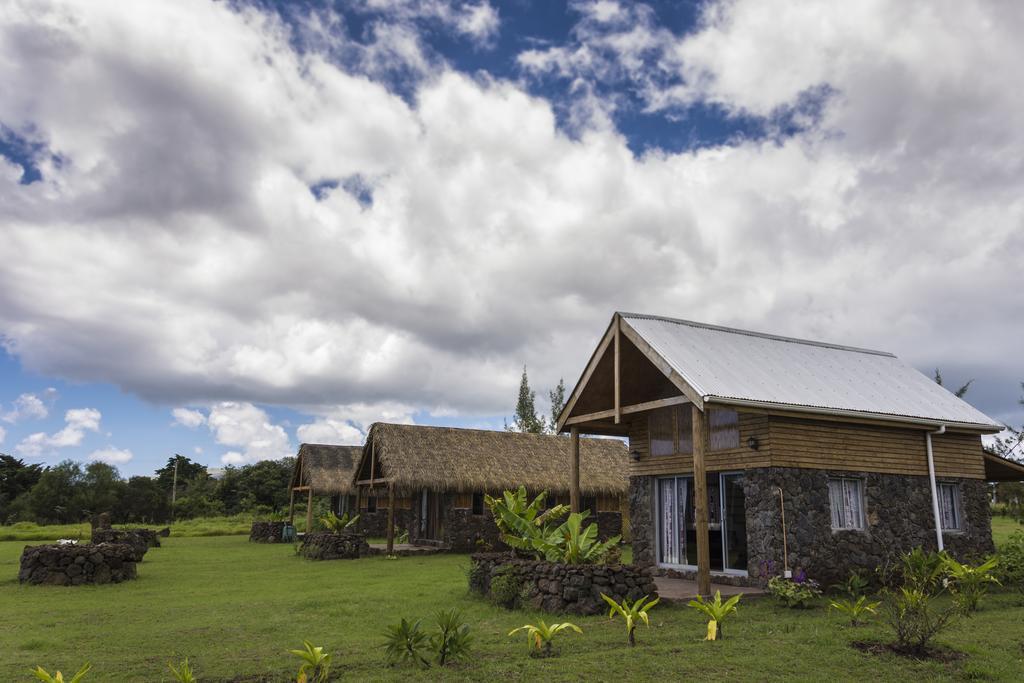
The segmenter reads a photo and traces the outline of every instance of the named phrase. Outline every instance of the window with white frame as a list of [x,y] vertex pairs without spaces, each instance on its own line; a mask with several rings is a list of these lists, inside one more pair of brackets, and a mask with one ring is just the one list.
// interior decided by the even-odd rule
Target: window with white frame
[[865,525],[864,521],[863,500],[863,480],[854,478],[829,478],[828,483],[829,498],[831,511],[831,524],[833,529],[842,530],[863,530]]
[[959,488],[958,484],[948,483],[938,483],[937,487],[940,515],[941,526],[943,531],[956,531],[961,529],[961,516]]

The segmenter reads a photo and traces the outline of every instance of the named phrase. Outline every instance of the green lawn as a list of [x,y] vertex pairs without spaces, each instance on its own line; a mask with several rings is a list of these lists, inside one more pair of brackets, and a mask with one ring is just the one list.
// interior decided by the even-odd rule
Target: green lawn
[[1004,542],[1016,531],[1024,531],[1024,525],[1007,516],[997,515],[992,516],[992,529],[993,539],[997,546]]
[[[73,671],[86,659],[95,665],[87,681],[171,681],[165,664],[189,656],[203,681],[280,681],[294,673],[297,664],[284,652],[308,638],[333,652],[337,671],[348,680],[456,679],[573,680],[716,678],[720,680],[918,680],[978,678],[985,680],[1020,680],[1024,665],[1024,610],[1019,596],[1004,592],[986,599],[981,613],[944,635],[940,641],[968,655],[951,665],[866,654],[850,647],[850,641],[887,638],[884,627],[847,628],[822,608],[805,611],[784,610],[765,598],[741,603],[740,615],[726,625],[727,641],[703,643],[704,623],[696,613],[682,606],[657,606],[652,613],[652,629],[640,631],[636,649],[627,648],[622,624],[600,617],[574,619],[586,633],[564,637],[562,657],[536,661],[526,656],[524,639],[505,637],[511,628],[547,615],[502,611],[466,593],[467,556],[445,555],[389,561],[382,558],[316,563],[297,558],[290,546],[249,544],[244,536],[170,537],[162,548],[151,550],[139,568],[139,580],[121,585],[69,587],[20,586],[15,579],[22,542],[0,542],[0,681],[31,680],[27,671],[34,665]],[[476,655],[470,663],[443,672],[385,668],[381,659],[381,630],[401,617],[430,617],[435,611],[452,606],[462,608],[476,635]]]

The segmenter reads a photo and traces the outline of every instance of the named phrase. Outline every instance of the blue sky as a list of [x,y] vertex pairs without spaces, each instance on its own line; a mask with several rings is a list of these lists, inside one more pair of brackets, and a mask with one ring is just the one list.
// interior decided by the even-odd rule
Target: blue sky
[[540,402],[561,376],[571,386],[613,310],[636,310],[893,351],[926,373],[940,366],[949,384],[975,379],[967,398],[996,419],[1021,424],[1019,324],[1024,309],[1017,265],[1024,254],[1023,132],[1007,126],[1024,105],[1012,66],[1022,58],[1020,14],[991,3],[951,3],[928,9],[868,2],[852,10],[797,1],[775,9],[754,0],[690,2],[362,0],[358,2],[137,2],[57,0],[52,11],[18,0],[0,14],[0,249],[0,450],[36,461],[105,459],[127,474],[148,473],[176,451],[215,466],[283,456],[304,439],[351,444],[377,419],[499,428],[511,412],[521,367],[527,364]]

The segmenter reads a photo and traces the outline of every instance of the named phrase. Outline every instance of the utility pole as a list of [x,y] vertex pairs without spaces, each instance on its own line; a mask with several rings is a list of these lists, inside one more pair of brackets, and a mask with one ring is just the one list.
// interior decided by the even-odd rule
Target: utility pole
[[171,515],[173,520],[174,514],[174,508],[176,500],[177,481],[179,460],[182,456],[176,453],[175,455],[173,475],[172,496],[172,506]]

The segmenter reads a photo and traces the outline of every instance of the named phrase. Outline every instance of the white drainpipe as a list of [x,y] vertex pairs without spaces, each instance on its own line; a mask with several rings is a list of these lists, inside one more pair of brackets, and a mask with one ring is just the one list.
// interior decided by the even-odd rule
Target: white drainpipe
[[934,464],[932,444],[932,434],[940,435],[945,433],[946,428],[945,425],[941,425],[938,430],[926,432],[926,447],[931,495],[937,541],[938,551],[943,551],[944,547],[939,504],[938,498]]

